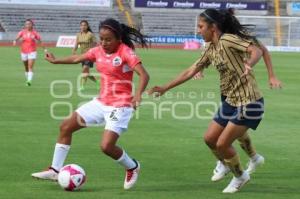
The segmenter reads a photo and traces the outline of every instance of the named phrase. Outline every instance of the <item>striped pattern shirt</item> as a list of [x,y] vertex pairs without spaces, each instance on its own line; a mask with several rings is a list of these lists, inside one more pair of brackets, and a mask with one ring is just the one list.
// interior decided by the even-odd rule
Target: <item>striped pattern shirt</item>
[[96,39],[93,33],[91,32],[83,33],[79,32],[81,33],[77,33],[77,35],[76,39],[77,43],[80,47],[81,51],[81,54],[86,53],[89,49],[93,48],[96,42]]
[[210,65],[213,65],[218,71],[220,75],[220,89],[222,95],[227,96],[226,101],[229,104],[236,107],[250,103],[262,98],[262,94],[259,89],[255,78],[253,70],[247,75],[242,77],[243,72],[245,71],[244,62],[244,58],[248,56],[247,49],[253,42],[241,38],[236,35],[230,34],[223,34],[220,38],[218,43],[215,47],[211,42],[207,45],[202,56],[193,64],[202,69],[206,68]]

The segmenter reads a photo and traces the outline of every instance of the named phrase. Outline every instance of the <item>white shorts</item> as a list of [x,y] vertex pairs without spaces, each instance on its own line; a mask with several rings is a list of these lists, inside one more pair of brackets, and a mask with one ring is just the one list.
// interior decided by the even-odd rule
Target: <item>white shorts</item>
[[120,135],[127,130],[129,122],[132,116],[133,112],[134,109],[130,107],[115,107],[103,105],[101,102],[96,99],[95,99],[78,108],[76,111],[83,119],[85,122],[86,126],[105,126],[105,129],[108,130],[112,131]]
[[21,57],[22,61],[26,61],[30,59],[33,60],[31,59],[36,59],[37,55],[37,54],[36,50],[35,52],[27,53],[21,53]]

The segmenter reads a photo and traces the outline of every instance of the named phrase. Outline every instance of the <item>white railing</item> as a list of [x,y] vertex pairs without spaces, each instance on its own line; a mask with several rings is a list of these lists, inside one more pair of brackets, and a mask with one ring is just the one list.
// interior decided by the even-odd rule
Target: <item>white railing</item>
[[[270,47],[269,49],[277,51],[279,50],[286,51],[300,51],[300,17],[287,17],[265,16],[237,16],[241,24],[248,24],[255,25],[254,33],[259,40],[266,46]],[[195,35],[197,28],[197,21],[198,17],[196,17],[195,24]]]
[[300,47],[300,17],[285,17],[265,16],[237,16],[242,24],[252,24],[256,26],[255,31],[258,39],[262,41],[265,45],[272,46],[277,46],[296,47]]

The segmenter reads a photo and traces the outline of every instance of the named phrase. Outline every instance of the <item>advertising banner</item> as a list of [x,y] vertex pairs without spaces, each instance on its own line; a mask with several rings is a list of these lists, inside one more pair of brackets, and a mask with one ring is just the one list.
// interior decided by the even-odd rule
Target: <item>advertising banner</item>
[[184,41],[183,49],[186,50],[198,50],[201,46],[202,45],[198,42],[196,41],[186,41],[185,43]]
[[58,41],[57,39],[56,47],[62,47],[73,48],[75,46],[76,40],[76,36],[59,36]]
[[258,2],[250,2],[252,1],[245,2],[243,1],[239,2],[217,1],[210,1],[188,0],[135,0],[134,4],[136,8],[159,8],[180,9],[206,9],[210,8],[221,9],[225,9],[232,8],[240,10],[266,10],[268,9],[268,5],[266,1]]
[[173,36],[165,35],[162,35],[158,36],[151,36],[147,38],[148,41],[152,43],[167,44],[182,44],[187,41],[195,41],[199,43],[203,43],[203,39],[201,37],[197,37],[188,35],[184,36]]
[[21,4],[40,5],[56,5],[75,6],[88,6],[107,7],[111,7],[112,3],[111,4],[111,0],[0,0],[0,3],[11,4]]

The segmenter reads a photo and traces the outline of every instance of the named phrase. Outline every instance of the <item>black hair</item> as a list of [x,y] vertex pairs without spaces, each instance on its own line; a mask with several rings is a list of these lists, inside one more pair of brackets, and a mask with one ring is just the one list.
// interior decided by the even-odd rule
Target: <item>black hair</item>
[[223,10],[219,11],[215,9],[208,9],[199,15],[199,16],[205,19],[206,22],[210,24],[215,24],[222,33],[226,33],[233,34],[237,35],[243,39],[251,39],[255,41],[257,41],[257,39],[251,33],[256,25],[246,24],[240,24],[239,20],[234,16],[232,11],[230,10]]
[[233,8],[228,8],[227,10],[231,15],[235,15],[235,9]]
[[147,43],[146,36],[141,33],[140,30],[130,27],[122,23],[120,23],[116,20],[112,18],[109,18],[99,23],[101,24],[99,26],[99,32],[100,30],[100,29],[105,28],[110,30],[115,34],[116,38],[122,40],[122,42],[132,49],[135,49],[133,41],[139,44],[144,48],[144,47],[148,47]]
[[26,18],[25,23],[28,22],[32,22],[30,23],[34,26],[35,25],[33,20],[31,19],[27,19]]
[[88,27],[87,30],[88,31],[93,33],[93,32],[87,20],[82,20],[81,19],[80,24],[82,23],[86,23],[87,27]]

